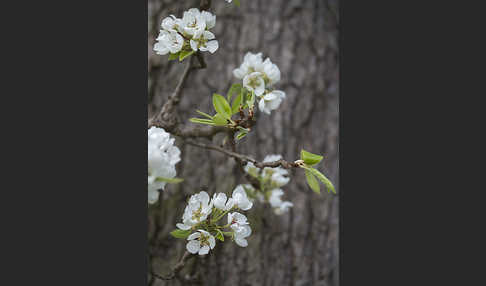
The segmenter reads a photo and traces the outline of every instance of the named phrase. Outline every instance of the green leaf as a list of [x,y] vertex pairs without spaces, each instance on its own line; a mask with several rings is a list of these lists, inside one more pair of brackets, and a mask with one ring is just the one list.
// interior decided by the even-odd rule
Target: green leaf
[[245,137],[248,133],[249,132],[241,131],[236,135],[236,139],[239,140],[240,140]]
[[336,193],[335,189],[331,181],[324,176],[321,172],[314,168],[309,167],[305,167],[306,170],[308,170],[322,182],[326,187],[329,193],[331,190],[335,195]]
[[173,60],[177,59],[179,56],[180,52],[176,52],[178,53],[173,53],[169,54],[168,60],[170,61]]
[[215,236],[216,239],[220,239],[219,240],[224,242],[224,235],[222,231],[218,229],[216,229],[217,232]]
[[224,97],[220,95],[215,93],[214,95],[213,93],[213,103],[214,107],[217,112],[218,113],[224,116],[225,118],[230,119],[231,115],[231,108],[229,105],[229,104]]
[[301,152],[301,160],[303,160],[305,164],[312,166],[320,162],[323,158],[323,156],[317,155],[309,152],[302,149]]
[[234,100],[232,104],[232,108],[231,106],[232,111],[231,113],[232,115],[237,113],[239,112],[239,108],[242,100],[242,94],[240,93]]
[[227,125],[227,119],[221,114],[219,113],[214,116],[213,117],[213,123],[216,125],[222,126]]
[[193,50],[187,51],[189,50],[182,50],[181,52],[180,50],[179,59],[180,63],[182,61],[187,57],[193,54],[194,53],[196,52]]
[[204,116],[210,119],[211,120],[213,120],[213,116],[210,115],[201,111],[197,110],[196,111],[196,112],[203,116]]
[[240,1],[238,0],[233,0],[234,4],[238,7],[240,7]]
[[238,83],[231,85],[230,89],[228,90],[227,95],[228,102],[230,102],[233,95],[236,93],[236,94],[240,94],[241,93],[242,85]]
[[202,124],[205,124],[214,126],[216,125],[213,121],[213,120],[197,118],[190,118],[190,122]]
[[180,183],[181,182],[185,180],[181,178],[171,178],[157,177],[156,180],[157,181],[169,183],[174,184]]
[[320,194],[320,188],[319,183],[315,177],[310,171],[306,169],[305,172],[306,177],[307,181],[308,184],[313,191],[319,194]]
[[173,237],[183,239],[187,238],[191,233],[191,230],[184,230],[178,229],[171,232],[170,233]]

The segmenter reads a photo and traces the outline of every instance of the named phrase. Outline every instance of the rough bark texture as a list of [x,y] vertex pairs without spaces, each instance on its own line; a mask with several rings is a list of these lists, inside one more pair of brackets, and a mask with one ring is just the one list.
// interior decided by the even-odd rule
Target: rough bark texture
[[[237,151],[262,161],[266,154],[282,154],[285,160],[292,161],[298,159],[301,148],[326,156],[318,168],[332,180],[339,195],[338,158],[338,81],[338,1],[312,0],[242,0],[240,9],[222,0],[213,0],[210,11],[217,15],[216,27],[212,29],[220,45],[219,49],[214,55],[204,54],[208,68],[191,73],[183,89],[183,96],[179,106],[179,120],[189,125],[188,118],[197,116],[196,109],[213,114],[211,97],[214,92],[225,94],[231,84],[239,81],[232,76],[232,70],[240,65],[246,51],[261,52],[280,67],[282,80],[275,87],[286,92],[287,97],[278,110],[269,115],[257,113],[257,124],[249,135],[238,144]],[[339,285],[338,229],[339,197],[323,191],[321,195],[314,194],[306,184],[304,171],[293,169],[289,184],[284,187],[285,199],[293,202],[294,206],[289,213],[277,217],[267,205],[256,204],[248,214],[253,230],[247,249],[230,242],[219,243],[210,255],[190,258],[181,272],[182,276],[192,276],[201,285]],[[178,139],[177,144],[182,152],[182,161],[177,165],[178,175],[186,180],[183,184],[168,186],[161,196],[160,204],[149,207],[149,267],[157,273],[166,274],[178,261],[185,251],[185,242],[171,237],[169,233],[181,219],[186,199],[192,194],[199,191],[230,193],[238,183],[247,183],[234,160],[220,153],[187,145]],[[167,60],[167,56],[157,56],[151,51],[158,32],[161,20],[171,14],[181,17],[184,10],[199,6],[199,0],[148,0],[149,118],[155,113],[173,91],[185,65]],[[149,275],[150,285],[190,285],[181,278],[168,281],[156,279]],[[221,144],[223,133],[213,138],[213,143]]]

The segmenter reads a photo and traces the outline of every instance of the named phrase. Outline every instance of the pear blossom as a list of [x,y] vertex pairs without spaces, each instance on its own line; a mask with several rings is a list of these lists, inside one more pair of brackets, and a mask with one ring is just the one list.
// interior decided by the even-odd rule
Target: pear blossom
[[240,79],[244,79],[248,75],[255,72],[260,72],[260,75],[264,81],[265,85],[269,87],[281,80],[280,79],[280,71],[277,65],[271,62],[270,58],[266,58],[263,62],[262,53],[255,54],[248,52],[244,57],[243,62],[240,67],[233,70],[233,74],[236,78]]
[[175,54],[183,50],[187,52],[200,50],[201,51],[208,51],[213,54],[219,47],[218,41],[215,39],[215,35],[208,30],[216,26],[216,16],[207,11],[201,11],[196,8],[191,8],[183,13],[183,18],[177,18],[173,15],[168,16],[162,20],[160,32],[153,49],[158,55]]
[[214,53],[218,48],[219,46],[218,41],[214,40],[215,39],[215,35],[211,32],[207,31],[203,31],[202,33],[197,36],[194,36],[190,41],[190,45],[192,49],[192,50],[197,51],[198,49],[201,51],[209,51],[210,53]]
[[288,211],[289,208],[293,206],[294,205],[290,202],[286,201],[282,201],[281,197],[284,193],[283,190],[279,189],[273,189],[271,193],[269,200],[270,205],[274,208],[275,214],[280,215]]
[[262,96],[259,102],[259,110],[267,114],[270,114],[272,110],[276,110],[279,106],[285,97],[286,96],[284,92],[279,90],[274,90]]
[[154,45],[154,50],[157,54],[162,55],[164,55],[170,52],[171,53],[175,53],[179,52],[182,48],[184,43],[184,39],[183,38],[179,33],[175,32],[170,32],[165,30],[161,30],[159,35],[157,39],[155,40],[159,41]]
[[246,247],[248,244],[246,237],[250,236],[252,232],[246,217],[242,214],[237,212],[233,212],[228,214],[228,223],[233,231],[234,233],[234,237],[236,244],[242,247]]
[[157,179],[160,178],[174,178],[176,175],[175,165],[181,160],[180,157],[181,152],[177,146],[174,146],[175,138],[170,138],[170,134],[166,132],[163,128],[151,127],[148,131],[148,203],[152,204],[158,201],[159,195],[158,190],[163,189],[167,183]]
[[210,249],[214,249],[216,242],[214,236],[212,235],[208,232],[200,229],[198,232],[193,233],[187,237],[188,242],[186,246],[187,251],[188,251],[193,254],[205,255],[208,254]]
[[205,21],[207,30],[208,29],[210,29],[214,27],[216,22],[216,16],[211,13],[207,11],[202,11],[201,14],[202,17]]
[[[277,187],[281,187],[287,184],[290,180],[290,178],[286,177],[288,175],[288,171],[285,169],[281,167],[265,167],[263,170],[263,176],[266,177],[270,177],[271,180],[273,185]],[[278,161],[279,160],[283,158],[281,157],[283,156],[274,154],[275,155],[268,155],[264,158],[263,162],[265,163]]]
[[226,2],[231,3],[233,1],[231,0],[225,0]]
[[234,190],[232,194],[232,197],[228,199],[228,201],[226,204],[226,209],[230,209],[234,207],[240,208],[240,209],[245,211],[250,209],[253,205],[253,203],[249,200],[245,191],[242,185],[238,185]]
[[171,16],[167,17],[162,21],[161,26],[164,30],[171,32],[177,32],[180,22],[174,15],[169,15]]
[[181,22],[182,30],[183,33],[192,36],[197,36],[204,32],[206,28],[206,18],[200,13],[199,9],[195,8],[191,8],[183,13],[183,17]]
[[210,202],[210,197],[204,190],[198,193],[191,196],[185,209],[182,220],[183,220],[183,223],[177,223],[176,226],[180,229],[185,230],[189,229],[193,226],[198,224],[203,221],[207,219],[207,217],[211,214],[213,206],[213,202]]
[[254,92],[256,96],[262,96],[265,90],[265,83],[262,72],[254,72],[247,75],[243,78],[243,86],[249,90]]
[[221,210],[227,210],[227,204],[226,206],[227,201],[227,197],[226,194],[222,193],[215,193],[212,200],[214,207]]

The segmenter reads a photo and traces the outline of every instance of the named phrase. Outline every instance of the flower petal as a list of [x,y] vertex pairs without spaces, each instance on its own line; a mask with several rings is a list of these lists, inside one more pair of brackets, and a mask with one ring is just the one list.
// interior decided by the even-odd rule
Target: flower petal
[[198,238],[202,235],[201,234],[200,232],[196,232],[194,233],[193,233],[187,237],[187,240],[193,240]]
[[188,242],[186,246],[187,251],[188,251],[193,254],[198,253],[198,252],[200,249],[200,242],[197,240],[192,240]]
[[206,245],[205,245],[199,249],[199,253],[197,254],[201,255],[205,255],[209,253],[210,247]]

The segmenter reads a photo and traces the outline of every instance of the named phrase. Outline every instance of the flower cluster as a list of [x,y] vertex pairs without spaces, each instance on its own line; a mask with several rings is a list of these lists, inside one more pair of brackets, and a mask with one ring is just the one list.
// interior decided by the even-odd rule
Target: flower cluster
[[274,84],[280,81],[280,71],[277,65],[273,64],[269,58],[263,60],[262,53],[255,54],[248,52],[244,57],[243,62],[240,67],[233,70],[233,75],[237,78],[243,80],[243,86],[247,89],[255,94],[259,99],[259,110],[267,114],[270,114],[272,110],[276,110],[286,96],[285,92],[279,90],[275,90],[271,88]]
[[[204,190],[191,196],[184,211],[182,222],[177,224],[178,229],[176,233],[186,233],[188,242],[186,248],[190,253],[204,255],[214,248],[216,243],[216,239],[224,241],[224,236],[229,236],[238,246],[245,247],[248,245],[246,238],[251,235],[251,228],[245,215],[234,210],[240,210],[245,211],[251,209],[253,204],[249,199],[244,189],[240,186],[233,191],[231,199],[223,193],[218,193],[214,194],[212,199]],[[222,225],[217,223],[227,214],[227,225]],[[194,230],[197,232],[190,234]]]
[[163,128],[151,127],[148,131],[148,201],[150,205],[158,201],[159,194],[158,190],[164,189],[167,179],[175,178],[176,174],[175,166],[180,160],[180,151],[178,147],[174,145],[174,138],[170,138],[170,135]]
[[205,11],[200,11],[196,8],[192,8],[183,13],[182,19],[177,18],[173,15],[168,16],[162,21],[160,33],[154,46],[154,51],[159,55],[184,53],[186,56],[197,51],[208,51],[213,54],[219,46],[214,34],[208,30],[215,26],[216,20],[216,16],[209,12]]
[[[261,170],[255,167],[253,163],[249,162],[245,167],[245,172],[258,179],[260,183],[260,189],[258,190],[254,189],[251,185],[242,185],[242,186],[252,198],[257,199],[262,202],[268,202],[272,207],[277,215],[280,215],[287,212],[289,208],[293,206],[292,202],[282,200],[281,198],[284,193],[281,188],[289,182],[288,171],[283,168],[279,167],[272,168],[266,167]],[[264,158],[263,162],[273,162],[281,159],[282,155],[269,155]]]

